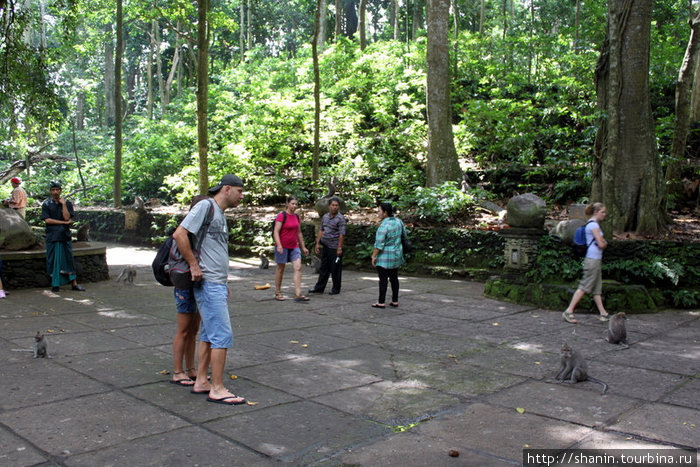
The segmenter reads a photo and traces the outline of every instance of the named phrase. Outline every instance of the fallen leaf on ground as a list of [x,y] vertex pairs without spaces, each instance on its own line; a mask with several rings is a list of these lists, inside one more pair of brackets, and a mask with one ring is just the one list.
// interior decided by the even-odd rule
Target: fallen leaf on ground
[[258,405],[259,403],[260,402],[246,401],[246,404],[252,406]]
[[293,344],[297,344],[300,342],[296,340],[290,340],[289,343]]
[[302,348],[306,348],[309,346],[306,344],[302,344],[301,346]]
[[234,374],[231,374],[230,377],[230,379],[234,380],[239,378],[238,377],[238,376]]
[[521,414],[525,413],[525,409],[523,408],[518,407],[517,409],[516,407],[516,411]]
[[493,326],[499,326],[501,325],[497,322],[495,322],[494,321]]
[[170,374],[171,373],[167,370],[162,370],[158,373],[164,375]]
[[267,283],[263,285],[254,285],[254,289],[257,290],[263,290],[268,289],[271,287],[269,283]]

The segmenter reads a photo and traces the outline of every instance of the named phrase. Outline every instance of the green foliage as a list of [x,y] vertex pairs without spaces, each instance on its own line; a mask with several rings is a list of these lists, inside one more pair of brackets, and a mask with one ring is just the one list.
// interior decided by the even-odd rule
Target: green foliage
[[447,182],[435,187],[416,187],[400,198],[396,205],[398,209],[408,214],[411,218],[430,223],[445,223],[457,217],[462,217],[468,214],[474,206],[476,199],[475,193],[464,192],[453,182]]
[[678,290],[670,290],[666,291],[666,295],[670,296],[670,299],[674,307],[681,308],[696,308],[700,306],[700,290],[695,290],[682,289]]

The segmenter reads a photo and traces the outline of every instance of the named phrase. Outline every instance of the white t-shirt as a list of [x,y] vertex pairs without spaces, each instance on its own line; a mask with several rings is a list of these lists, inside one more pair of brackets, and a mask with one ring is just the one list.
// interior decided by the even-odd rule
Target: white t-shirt
[[603,253],[602,249],[599,248],[595,239],[593,232],[594,229],[599,229],[601,237],[605,236],[599,224],[595,221],[591,221],[587,223],[585,230],[586,236],[586,244],[589,245],[587,250],[586,257],[594,259],[602,259]]

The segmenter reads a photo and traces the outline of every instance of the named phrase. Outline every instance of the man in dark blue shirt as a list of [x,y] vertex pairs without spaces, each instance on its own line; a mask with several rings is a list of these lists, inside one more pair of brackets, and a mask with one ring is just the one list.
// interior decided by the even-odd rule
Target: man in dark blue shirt
[[86,291],[83,287],[78,284],[72,249],[70,226],[72,225],[75,214],[71,202],[64,199],[61,195],[62,188],[59,182],[52,181],[50,187],[50,197],[42,203],[42,213],[41,218],[46,222],[46,243],[47,273],[51,279],[52,292],[59,292],[61,284],[72,283],[72,290],[79,291]]

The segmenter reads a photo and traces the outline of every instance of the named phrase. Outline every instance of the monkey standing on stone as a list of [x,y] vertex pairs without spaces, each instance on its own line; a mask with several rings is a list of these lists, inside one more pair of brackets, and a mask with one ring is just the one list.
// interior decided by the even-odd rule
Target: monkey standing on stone
[[567,344],[564,344],[561,350],[561,366],[555,378],[560,382],[567,382],[571,384],[583,381],[590,381],[603,385],[603,390],[601,395],[604,395],[609,386],[604,382],[588,375],[587,365],[582,355]]
[[122,271],[117,278],[116,281],[118,284],[123,278],[125,284],[133,285],[135,277],[137,273],[137,269],[131,266],[126,266]]
[[629,348],[627,341],[627,336],[625,322],[627,319],[625,312],[618,312],[609,319],[606,341],[612,344],[619,344],[623,346],[623,350]]
[[50,358],[48,352],[46,340],[43,334],[38,331],[35,337],[35,341],[33,345],[33,354],[34,358]]

